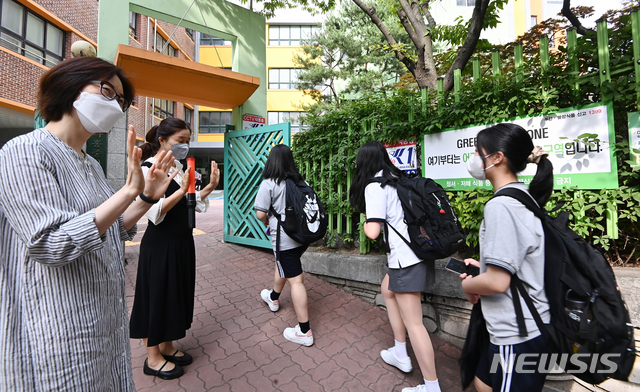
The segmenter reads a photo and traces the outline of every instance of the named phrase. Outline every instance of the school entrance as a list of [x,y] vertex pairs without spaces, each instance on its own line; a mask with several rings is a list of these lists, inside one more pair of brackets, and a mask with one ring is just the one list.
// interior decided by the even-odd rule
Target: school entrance
[[257,219],[253,208],[256,194],[262,181],[262,172],[271,149],[278,144],[290,145],[291,135],[290,122],[232,132],[225,134],[224,157],[224,181],[225,185],[224,200],[224,241],[266,248],[271,248],[271,239],[266,235],[264,224]]

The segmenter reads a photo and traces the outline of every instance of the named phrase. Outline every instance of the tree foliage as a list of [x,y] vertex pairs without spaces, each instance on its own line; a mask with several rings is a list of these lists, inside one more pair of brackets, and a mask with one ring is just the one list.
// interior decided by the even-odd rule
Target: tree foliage
[[259,4],[256,11],[262,14],[267,18],[273,18],[278,9],[300,8],[312,14],[326,13],[334,9],[336,5],[336,0],[240,0],[240,3],[245,5],[249,2],[249,9],[254,10],[253,3]]
[[[638,110],[635,76],[629,66],[633,62],[630,14],[631,7],[608,13],[609,27],[610,69],[620,71],[602,85],[598,76],[598,49],[594,32],[578,38],[579,72],[571,72],[567,66],[565,46],[560,45],[550,59],[550,68],[543,72],[533,35],[522,42],[526,52],[521,83],[512,70],[498,75],[485,74],[479,81],[464,83],[458,103],[450,93],[441,97],[429,90],[424,98],[407,91],[397,91],[392,94],[374,94],[359,100],[347,101],[340,107],[312,109],[305,120],[310,129],[294,138],[294,153],[300,167],[307,169],[306,179],[322,191],[320,195],[329,213],[345,215],[355,214],[348,203],[345,182],[349,172],[353,172],[355,156],[359,147],[370,140],[394,142],[402,139],[417,140],[420,148],[420,135],[480,123],[492,123],[518,116],[546,113],[562,108],[587,105],[609,96],[614,106],[615,141],[611,146],[615,148],[620,188],[616,189],[588,190],[565,189],[554,192],[548,208],[565,201],[563,209],[571,214],[572,228],[590,241],[602,247],[611,262],[622,265],[640,261],[640,172],[630,168],[627,113]],[[482,220],[483,206],[492,193],[487,190],[451,192],[450,197],[461,221],[468,233],[467,244],[472,248],[478,245],[478,228]],[[608,205],[617,205],[619,238],[615,239],[606,233],[604,207]],[[556,30],[556,22],[546,20],[534,31],[549,36]],[[513,44],[509,44],[510,52],[503,53],[503,57],[513,57]],[[580,84],[580,91],[573,90],[578,80]],[[590,10],[581,10],[576,15],[584,14]]]
[[[322,99],[322,91],[326,91],[324,98],[339,104],[340,99],[339,94],[366,94],[383,91],[395,85],[406,71],[404,67],[387,48],[386,41],[378,29],[369,22],[367,17],[352,3],[343,3],[341,7],[328,17],[320,31],[305,42],[301,53],[294,56],[294,62],[303,69],[298,76],[297,88],[304,90],[318,102]],[[407,45],[408,38],[401,28],[395,28],[395,34],[401,39],[399,45]],[[382,2],[379,11],[386,20],[392,21],[391,10],[383,8],[386,3]]]

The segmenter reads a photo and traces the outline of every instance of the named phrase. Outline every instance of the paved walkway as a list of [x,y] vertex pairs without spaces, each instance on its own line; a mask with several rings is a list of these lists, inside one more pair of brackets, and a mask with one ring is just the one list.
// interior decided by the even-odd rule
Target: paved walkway
[[[304,347],[287,341],[282,335],[284,328],[296,325],[288,284],[281,297],[281,309],[273,314],[259,296],[261,289],[271,287],[274,269],[272,251],[264,250],[222,242],[222,201],[212,201],[210,211],[205,214],[197,214],[196,250],[197,254],[197,269],[194,319],[192,327],[176,347],[188,351],[194,358],[194,362],[185,368],[185,375],[178,379],[168,381],[142,374],[142,367],[147,353],[141,341],[131,340],[135,383],[139,391],[229,391],[240,392],[263,391],[399,391],[403,388],[421,383],[421,376],[413,352],[409,349],[414,369],[412,373],[406,374],[384,363],[378,353],[393,344],[393,336],[385,312],[313,276],[305,274],[305,284],[308,292],[310,319],[315,341],[314,346]],[[436,365],[442,391],[460,391],[457,361],[460,351],[436,338],[431,338],[436,351]],[[138,236],[126,247],[127,299],[130,310],[133,303],[134,289],[140,238],[147,222],[140,221]]]

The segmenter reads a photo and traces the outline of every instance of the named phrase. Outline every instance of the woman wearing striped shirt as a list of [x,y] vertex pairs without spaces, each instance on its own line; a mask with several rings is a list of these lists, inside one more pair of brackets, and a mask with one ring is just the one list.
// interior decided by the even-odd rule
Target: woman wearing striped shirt
[[141,199],[156,199],[163,195],[171,180],[167,174],[174,160],[169,153],[162,155],[145,179],[140,166],[141,150],[135,146],[135,133],[130,126],[127,142],[127,176],[125,184],[117,193],[110,187],[98,162],[83,151],[83,146],[93,133],[108,132],[127,110],[134,95],[132,84],[123,76],[121,69],[101,59],[82,57],[64,61],[47,71],[40,80],[37,105],[48,126],[10,140],[0,151],[0,310],[0,390],[39,391],[135,391],[131,368],[126,306],[122,240],[130,239],[136,232],[136,223],[152,204],[134,198],[141,194]]

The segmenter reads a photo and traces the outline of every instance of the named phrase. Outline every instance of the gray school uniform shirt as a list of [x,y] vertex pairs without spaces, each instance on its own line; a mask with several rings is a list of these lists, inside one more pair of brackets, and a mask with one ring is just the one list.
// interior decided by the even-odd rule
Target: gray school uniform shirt
[[[544,234],[541,221],[521,203],[510,197],[504,196],[491,199],[486,205],[479,235],[481,273],[486,272],[488,265],[500,267],[512,274],[517,274],[523,283],[542,319],[547,324],[550,320],[549,305],[544,289],[544,271],[545,251]],[[528,333],[528,337],[520,337],[510,288],[503,293],[482,296],[481,306],[490,336],[490,341],[497,345],[511,345],[526,342],[540,335],[538,328],[524,300],[520,298]],[[530,192],[524,183],[510,183],[500,189],[511,187]]]
[[[276,249],[277,217],[271,213],[270,206],[273,206],[276,213],[280,214],[283,223],[285,219],[286,195],[286,181],[283,181],[279,184],[270,178],[262,182],[256,196],[254,207],[255,210],[266,212],[269,220],[269,225],[270,229],[272,246],[274,250]],[[289,237],[285,232],[281,224],[280,233],[280,251],[292,249],[303,246]]]

